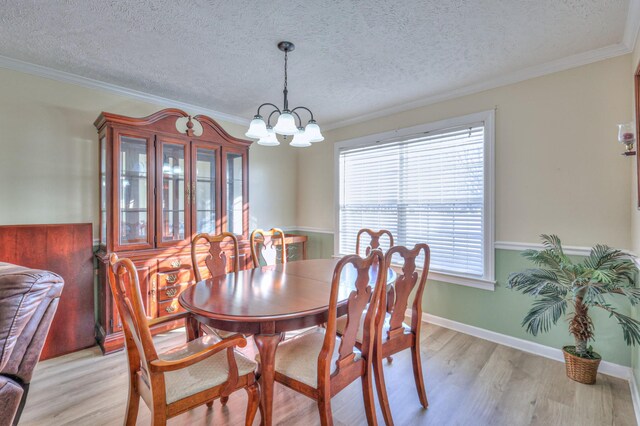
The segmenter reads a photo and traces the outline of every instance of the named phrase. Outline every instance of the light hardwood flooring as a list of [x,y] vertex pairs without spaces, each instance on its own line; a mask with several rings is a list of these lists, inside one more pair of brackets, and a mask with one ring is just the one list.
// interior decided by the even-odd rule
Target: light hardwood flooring
[[[635,418],[628,382],[600,374],[596,386],[582,385],[565,378],[564,364],[433,325],[424,325],[421,345],[429,407],[426,411],[419,403],[414,385],[409,351],[395,355],[392,364],[384,364],[390,403],[395,425],[635,425]],[[104,356],[97,347],[38,363],[21,425],[119,425],[123,422],[127,391],[126,363],[124,352]],[[197,425],[201,424],[234,425],[244,424],[246,392],[235,392],[225,408],[217,400],[211,410],[204,406],[170,420],[169,425]],[[274,408],[274,423],[284,425],[314,425],[319,423],[315,402],[280,385],[276,385]],[[366,425],[360,382],[356,381],[332,399],[334,423],[338,425]],[[155,338],[159,350],[184,341],[184,330],[175,330]],[[149,411],[141,400],[137,424],[149,425]],[[381,414],[378,408],[378,421],[384,425]],[[259,424],[259,413],[254,424]]]

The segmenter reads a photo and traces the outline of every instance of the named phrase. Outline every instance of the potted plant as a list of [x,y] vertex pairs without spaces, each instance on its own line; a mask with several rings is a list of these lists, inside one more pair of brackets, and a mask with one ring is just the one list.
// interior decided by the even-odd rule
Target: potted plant
[[622,329],[625,342],[629,345],[640,344],[640,322],[619,312],[609,303],[609,299],[614,296],[625,297],[633,306],[640,302],[640,289],[635,288],[634,281],[637,269],[629,255],[619,250],[603,245],[595,245],[588,256],[581,263],[574,263],[564,254],[560,239],[555,235],[541,235],[544,247],[540,250],[526,250],[521,254],[538,267],[509,275],[507,287],[535,297],[532,307],[521,324],[530,333],[534,335],[548,330],[566,315],[568,307],[573,310],[568,314],[569,330],[575,340],[575,345],[563,347],[568,377],[578,382],[590,384],[595,383],[597,371],[601,358],[587,343],[594,338],[594,325],[589,315],[590,308],[598,308],[607,311],[610,317],[614,317]]

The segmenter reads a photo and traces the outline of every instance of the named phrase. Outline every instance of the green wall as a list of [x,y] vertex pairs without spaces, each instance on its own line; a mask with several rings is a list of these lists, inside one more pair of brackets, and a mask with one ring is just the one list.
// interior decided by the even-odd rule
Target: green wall
[[[533,265],[520,256],[519,252],[508,250],[496,250],[496,276],[497,284],[494,292],[454,284],[429,280],[425,292],[423,305],[425,312],[455,321],[556,348],[574,343],[567,329],[568,323],[562,320],[548,333],[535,336],[526,333],[520,325],[530,306],[533,299],[504,287],[509,273],[520,271]],[[604,360],[626,366],[631,366],[632,350],[624,343],[621,329],[615,320],[611,318],[604,312],[593,310],[592,315],[595,325],[596,341],[592,342],[594,349],[602,355]],[[332,257],[333,252],[333,234],[299,231],[309,237],[308,248],[308,258]],[[640,351],[634,349],[634,363],[636,378],[640,381]],[[631,307],[625,301],[620,308],[623,313],[631,314]]]

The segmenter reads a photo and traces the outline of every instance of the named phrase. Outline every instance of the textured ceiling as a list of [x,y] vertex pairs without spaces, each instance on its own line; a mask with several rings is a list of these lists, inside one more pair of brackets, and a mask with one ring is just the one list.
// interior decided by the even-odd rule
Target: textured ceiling
[[321,125],[389,108],[541,64],[622,42],[629,0],[504,0],[302,1],[290,0],[250,1],[138,0],[132,1],[78,0],[57,1],[1,0],[0,5],[0,55],[251,119],[258,104],[269,101],[281,104],[283,56],[275,45],[282,39],[293,41],[297,48],[289,57],[290,104],[310,106]]

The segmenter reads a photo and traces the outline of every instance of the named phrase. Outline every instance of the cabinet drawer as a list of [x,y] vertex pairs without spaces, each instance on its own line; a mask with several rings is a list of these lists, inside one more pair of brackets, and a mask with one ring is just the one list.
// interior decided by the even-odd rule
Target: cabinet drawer
[[177,314],[186,311],[182,308],[177,299],[165,301],[157,303],[159,307],[158,311],[158,315],[161,317]]
[[178,284],[187,283],[193,280],[193,275],[191,270],[184,269],[170,272],[160,272],[157,274],[158,282],[158,289],[161,289],[165,287],[177,285]]
[[189,287],[192,283],[181,283],[181,284],[165,287],[160,290],[158,294],[159,294],[158,299],[161,301],[176,299],[185,289]]
[[158,271],[170,271],[180,269],[190,269],[192,265],[191,264],[191,256],[173,256],[158,261]]

